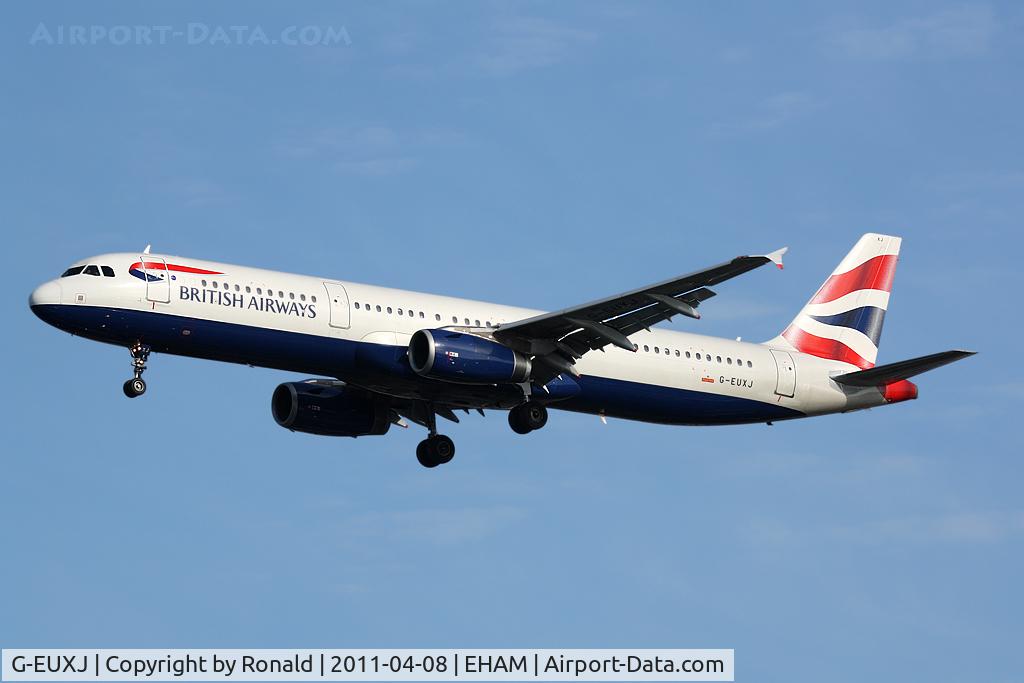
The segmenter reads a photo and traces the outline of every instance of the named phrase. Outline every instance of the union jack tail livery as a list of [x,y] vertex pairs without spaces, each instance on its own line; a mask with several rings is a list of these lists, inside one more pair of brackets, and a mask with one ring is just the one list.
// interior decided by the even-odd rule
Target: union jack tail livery
[[888,305],[901,242],[900,237],[869,233],[863,236],[782,334],[770,343],[815,356],[846,362],[863,369],[874,368],[885,314]]

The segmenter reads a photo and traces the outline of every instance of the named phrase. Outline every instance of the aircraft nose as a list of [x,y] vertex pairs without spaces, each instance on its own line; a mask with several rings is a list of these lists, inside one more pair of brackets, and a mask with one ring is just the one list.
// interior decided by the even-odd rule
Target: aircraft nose
[[59,283],[55,281],[48,281],[35,289],[31,294],[29,298],[29,305],[34,308],[38,306],[57,304],[61,303],[61,287]]

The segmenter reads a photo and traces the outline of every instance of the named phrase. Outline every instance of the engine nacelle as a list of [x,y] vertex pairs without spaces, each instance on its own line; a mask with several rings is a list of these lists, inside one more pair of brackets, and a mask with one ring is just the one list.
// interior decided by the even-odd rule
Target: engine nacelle
[[426,329],[417,331],[410,340],[408,355],[411,368],[421,376],[439,380],[469,384],[495,384],[524,382],[530,377],[531,363],[529,358],[497,342],[473,335],[443,329]]
[[391,425],[390,410],[385,404],[368,393],[346,387],[312,382],[292,382],[279,385],[272,395],[272,413],[277,424],[290,430],[326,436],[347,436],[351,437],[386,434]]

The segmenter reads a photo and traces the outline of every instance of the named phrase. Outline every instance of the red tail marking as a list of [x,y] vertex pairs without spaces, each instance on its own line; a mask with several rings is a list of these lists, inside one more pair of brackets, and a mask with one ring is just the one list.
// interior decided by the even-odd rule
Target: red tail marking
[[843,361],[857,366],[862,369],[874,368],[874,363],[870,362],[841,342],[816,336],[792,325],[782,334],[798,351],[823,358]]
[[857,267],[845,273],[831,276],[821,287],[809,303],[815,304],[830,302],[854,291],[865,289],[872,289],[891,292],[897,259],[897,255],[880,255],[869,260]]

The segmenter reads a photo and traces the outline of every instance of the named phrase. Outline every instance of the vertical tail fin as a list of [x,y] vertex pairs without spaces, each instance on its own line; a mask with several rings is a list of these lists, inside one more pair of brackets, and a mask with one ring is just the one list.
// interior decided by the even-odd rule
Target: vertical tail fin
[[887,309],[901,241],[899,237],[868,233],[863,236],[781,335],[769,343],[820,357],[847,362],[863,369],[874,367],[885,314]]

